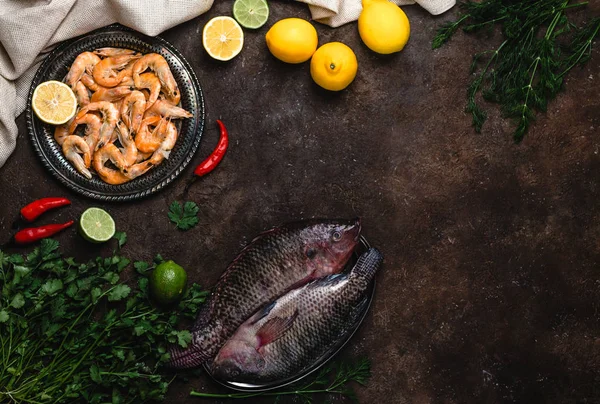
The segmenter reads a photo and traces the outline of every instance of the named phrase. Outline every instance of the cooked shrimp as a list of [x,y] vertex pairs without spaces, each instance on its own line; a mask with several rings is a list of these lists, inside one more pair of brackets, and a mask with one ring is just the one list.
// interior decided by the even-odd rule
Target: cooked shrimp
[[74,90],[77,83],[85,72],[91,72],[94,67],[101,61],[100,57],[91,52],[83,52],[77,56],[65,78],[65,82]]
[[161,150],[164,152],[168,152],[172,150],[178,138],[178,134],[177,130],[175,126],[170,119],[163,119],[159,126],[159,131],[163,140],[159,148]]
[[168,118],[189,118],[193,116],[191,113],[182,108],[178,107],[167,101],[158,99],[150,108],[148,108],[145,113],[144,118],[155,116],[160,116]]
[[69,128],[69,134],[72,135],[74,134],[78,125],[87,125],[84,133],[84,139],[89,147],[90,151],[94,151],[98,142],[100,138],[100,132],[102,124],[100,117],[92,113],[88,113],[78,118],[76,117],[72,122]]
[[134,136],[138,131],[143,118],[146,104],[146,100],[142,92],[136,90],[132,92],[126,97],[124,99],[120,111],[120,115],[122,120]]
[[80,82],[86,86],[90,91],[94,92],[104,88],[104,87],[100,86],[96,83],[91,75],[86,73],[81,77]]
[[84,106],[90,103],[90,99],[87,87],[80,81],[78,81],[75,86],[74,91],[77,101],[80,106]]
[[[157,151],[163,139],[162,137],[163,133],[159,131],[159,127],[158,123],[162,120],[158,116],[142,119],[139,130],[135,137],[135,143],[138,150],[145,153]],[[154,130],[150,130],[150,126],[154,126]]]
[[141,152],[138,150],[137,158],[135,162],[135,163],[139,163],[144,161],[151,157],[153,153],[152,152],[146,153]]
[[[131,61],[135,59],[139,59],[140,55],[119,55],[121,56],[108,57],[102,60],[93,67],[93,77],[95,82],[100,85],[106,87],[114,87],[120,84],[125,76],[128,74],[128,70],[121,70]],[[117,72],[118,70],[122,71]]]
[[158,99],[161,89],[161,83],[157,76],[153,73],[146,73],[140,74],[138,82],[136,86],[137,90],[145,89],[149,89],[150,93],[149,97],[146,103],[146,109],[150,108],[154,102]]
[[[110,143],[105,145],[94,153],[93,167],[102,179],[109,184],[116,185],[124,183],[131,180],[120,171],[126,169],[126,163],[122,154],[115,145]],[[110,160],[119,170],[118,170],[105,166],[105,163]]]
[[134,83],[132,75],[132,71],[133,67],[137,61],[139,59],[134,59],[127,64],[123,70],[123,74],[122,72],[123,77],[121,81],[120,85],[134,86]]
[[65,155],[66,159],[72,163],[76,170],[90,180],[92,176],[89,170],[91,159],[91,155],[89,147],[83,138],[71,135],[66,137],[62,145],[63,154]]
[[117,130],[119,142],[123,145],[123,149],[120,150],[124,158],[126,167],[129,167],[137,162],[138,154],[138,150],[136,146],[133,138],[128,130],[126,125],[120,121],[117,125]]
[[77,119],[81,118],[90,111],[97,111],[101,113],[102,117],[102,125],[100,131],[100,138],[95,148],[98,149],[109,143],[116,126],[118,120],[119,112],[115,106],[111,102],[105,101],[100,101],[98,102],[93,102],[81,109],[76,118]]
[[166,95],[170,99],[177,100],[177,104],[180,96],[178,87],[167,62],[164,57],[156,53],[151,53],[145,55],[136,62],[132,70],[134,82],[137,88],[141,88],[140,81],[140,76],[145,70],[150,69],[154,72],[160,81]]
[[105,48],[100,48],[93,51],[93,53],[102,57],[111,57],[123,55],[128,55],[139,54],[139,53],[135,51],[130,49],[121,48],[107,47],[103,47]]
[[125,86],[117,86],[119,87],[105,88],[100,89],[92,94],[91,101],[92,102],[104,101],[115,102],[125,97],[131,93],[134,89],[133,87]]
[[153,167],[156,165],[151,160],[147,160],[140,163],[135,164],[129,168],[124,173],[125,176],[130,179],[134,179],[144,174]]
[[73,122],[74,118],[72,119],[66,123],[55,127],[54,136],[54,138],[58,144],[58,145],[62,146],[64,142],[64,141],[69,135],[69,128],[71,123]]

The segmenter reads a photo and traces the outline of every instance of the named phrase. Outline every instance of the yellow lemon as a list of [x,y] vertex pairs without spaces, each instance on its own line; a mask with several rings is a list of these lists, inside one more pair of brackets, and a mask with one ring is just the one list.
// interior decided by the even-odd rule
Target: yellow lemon
[[69,86],[61,82],[55,81],[47,81],[38,85],[35,89],[32,98],[32,108],[36,115],[44,122],[54,125],[60,125],[66,123],[75,115],[77,108],[77,100],[74,93]]
[[410,35],[410,26],[409,21],[405,13],[396,5],[386,0],[362,0],[363,8],[358,20],[358,28],[360,36],[367,47],[376,52],[382,54],[388,54],[401,51],[405,47]]
[[267,45],[271,53],[277,58],[288,63],[301,63],[307,61],[312,56],[316,49],[318,44],[318,38],[316,30],[312,24],[305,20],[297,18],[287,18],[279,21],[270,28],[265,37]]
[[330,42],[319,47],[312,57],[310,67],[311,76],[318,85],[330,91],[339,91],[345,89],[354,79],[357,73],[358,64],[355,54],[349,46],[339,42]]
[[219,16],[211,19],[205,26],[203,30],[203,45],[208,54],[215,59],[223,61],[230,60],[241,52],[244,42],[244,37],[242,29],[239,25],[233,18],[225,16]]

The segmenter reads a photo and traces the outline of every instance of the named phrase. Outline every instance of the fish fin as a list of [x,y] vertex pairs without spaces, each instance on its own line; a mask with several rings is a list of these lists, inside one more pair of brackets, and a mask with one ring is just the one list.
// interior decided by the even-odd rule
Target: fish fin
[[284,335],[291,327],[298,314],[297,309],[293,314],[287,317],[275,317],[269,320],[258,330],[257,335],[259,338],[259,344],[261,347],[269,344],[275,341]]
[[270,312],[276,304],[276,301],[271,303],[263,308],[253,316],[254,320],[251,323],[252,325],[257,323],[260,320],[269,314]]

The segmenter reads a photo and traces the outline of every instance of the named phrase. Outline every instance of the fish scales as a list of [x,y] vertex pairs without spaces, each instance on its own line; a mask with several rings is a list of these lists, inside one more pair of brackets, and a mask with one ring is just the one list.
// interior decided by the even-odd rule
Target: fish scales
[[356,326],[365,310],[369,285],[382,262],[383,258],[379,251],[372,248],[362,255],[350,273],[335,275],[316,280],[299,289],[292,290],[247,320],[221,349],[212,366],[213,376],[229,382],[270,382],[284,379],[300,373],[333,348],[338,340]]
[[351,221],[333,220],[316,220],[304,221],[286,225],[263,233],[250,242],[232,262],[220,278],[211,295],[200,311],[192,330],[192,343],[186,350],[176,346],[170,348],[171,359],[168,365],[174,368],[186,368],[195,367],[214,357],[219,349],[241,324],[257,310],[292,288],[301,286],[314,279],[342,271],[357,245],[360,234],[360,221],[356,219]]

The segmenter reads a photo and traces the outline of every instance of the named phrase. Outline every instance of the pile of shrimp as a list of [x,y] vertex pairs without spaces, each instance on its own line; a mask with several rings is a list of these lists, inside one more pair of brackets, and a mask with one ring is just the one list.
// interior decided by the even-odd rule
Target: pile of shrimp
[[[117,185],[124,183],[140,176],[167,158],[177,139],[178,133],[172,119],[193,117],[191,113],[177,106],[180,101],[180,91],[165,58],[156,53],[142,54],[125,48],[103,48],[90,52],[84,52],[78,55],[64,80],[73,90],[78,101],[78,112],[68,123],[56,127],[54,137],[67,160],[71,162],[76,170],[90,180],[94,171],[105,183]],[[76,130],[85,124],[85,132]]]

